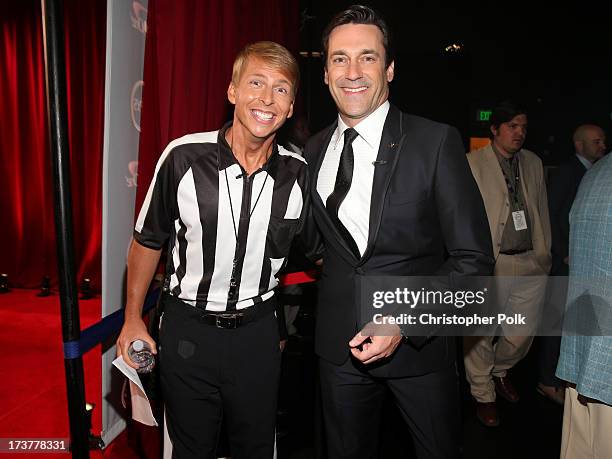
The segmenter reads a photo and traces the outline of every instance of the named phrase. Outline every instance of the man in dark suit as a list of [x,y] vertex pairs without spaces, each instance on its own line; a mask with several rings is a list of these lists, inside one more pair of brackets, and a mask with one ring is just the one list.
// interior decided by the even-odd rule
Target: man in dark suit
[[488,224],[482,200],[466,160],[460,135],[455,128],[401,112],[387,101],[394,68],[387,25],[375,12],[364,6],[353,6],[334,17],[324,33],[325,79],[339,112],[338,121],[311,138],[305,150],[313,181],[313,215],[325,242],[314,343],[319,362],[324,419],[329,458],[375,458],[385,389],[390,390],[412,433],[418,458],[448,458],[456,456],[459,425],[457,379],[454,338],[438,336],[403,336],[398,325],[383,336],[367,332],[359,318],[359,305],[355,296],[355,285],[361,276],[463,276],[491,274],[493,263]]
[[[569,214],[581,181],[587,170],[598,160],[604,156],[606,148],[606,139],[604,131],[598,125],[588,124],[583,124],[576,129],[573,136],[575,154],[551,173],[548,185],[548,194],[552,241],[552,261],[551,276],[569,276],[569,262],[568,258],[569,244]],[[540,338],[540,359],[538,392],[559,404],[563,404],[564,398],[564,383],[554,375],[559,355],[560,336],[549,336]]]
[[575,155],[552,172],[549,182],[549,189],[548,193],[552,236],[552,265],[551,274],[568,276],[569,213],[582,178],[588,169],[598,160],[604,156],[606,148],[606,139],[604,131],[598,125],[586,124],[578,127],[573,136],[573,141],[575,149]]

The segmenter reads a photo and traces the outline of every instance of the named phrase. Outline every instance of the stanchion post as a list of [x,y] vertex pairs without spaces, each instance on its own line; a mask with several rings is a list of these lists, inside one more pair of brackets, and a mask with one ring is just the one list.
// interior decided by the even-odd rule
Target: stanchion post
[[[42,0],[43,24],[46,64],[47,96],[54,183],[56,244],[57,248],[63,340],[66,350],[66,343],[78,342],[80,335],[80,326],[77,287],[75,277],[75,271],[71,201],[69,150],[67,119],[66,79],[64,49],[63,8],[61,0]],[[82,357],[79,352],[77,356],[65,356],[64,362],[66,380],[72,457],[89,459],[88,430],[85,406],[84,374]]]

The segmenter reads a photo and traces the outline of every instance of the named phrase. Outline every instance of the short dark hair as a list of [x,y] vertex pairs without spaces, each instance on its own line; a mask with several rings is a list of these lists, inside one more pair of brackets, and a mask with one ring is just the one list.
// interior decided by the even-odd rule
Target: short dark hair
[[504,100],[496,105],[492,112],[490,120],[490,126],[495,128],[499,128],[500,124],[507,122],[511,120],[515,117],[519,115],[527,114],[525,108],[514,101],[510,100]]
[[324,30],[322,37],[322,43],[323,57],[326,61],[328,51],[329,39],[331,32],[337,27],[348,24],[360,24],[373,25],[379,28],[383,37],[383,43],[385,50],[385,69],[393,62],[394,56],[391,33],[390,29],[384,19],[375,11],[369,7],[361,5],[352,5],[332,18]]

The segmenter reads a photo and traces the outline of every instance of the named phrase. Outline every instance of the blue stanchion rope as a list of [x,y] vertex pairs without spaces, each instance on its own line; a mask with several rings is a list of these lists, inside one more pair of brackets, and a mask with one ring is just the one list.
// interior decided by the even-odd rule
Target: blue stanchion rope
[[[64,359],[74,359],[82,356],[97,345],[101,343],[120,330],[124,320],[124,308],[107,316],[100,321],[94,324],[82,331],[80,339],[71,341],[65,342],[63,346],[64,354]],[[143,312],[146,313],[156,305],[161,289],[157,288],[148,294],[143,307]]]

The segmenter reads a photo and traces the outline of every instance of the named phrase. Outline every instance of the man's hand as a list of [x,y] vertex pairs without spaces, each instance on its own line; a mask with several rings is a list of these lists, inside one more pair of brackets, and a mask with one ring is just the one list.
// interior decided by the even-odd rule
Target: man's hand
[[280,341],[279,345],[281,352],[283,352],[286,346],[287,342],[287,340],[285,339]]
[[130,359],[128,355],[128,348],[132,342],[139,339],[146,342],[150,345],[152,354],[157,354],[156,344],[149,334],[143,320],[140,318],[136,318],[132,319],[126,319],[117,341],[117,356],[123,356],[124,361],[131,367],[135,369],[140,367]]
[[142,318],[142,306],[150,283],[155,273],[161,254],[161,249],[156,250],[148,248],[133,240],[130,246],[127,263],[127,296],[124,325],[117,341],[117,356],[123,356],[124,361],[130,366],[136,369],[139,367],[128,357],[128,348],[133,341],[140,339],[148,343],[153,354],[157,354],[156,344],[149,334]]
[[393,354],[401,342],[402,338],[400,328],[396,325],[378,325],[370,322],[349,341],[352,355],[364,364],[369,364],[381,359],[389,357]]

